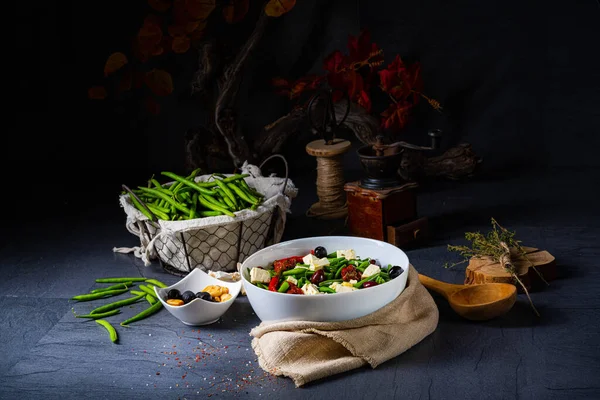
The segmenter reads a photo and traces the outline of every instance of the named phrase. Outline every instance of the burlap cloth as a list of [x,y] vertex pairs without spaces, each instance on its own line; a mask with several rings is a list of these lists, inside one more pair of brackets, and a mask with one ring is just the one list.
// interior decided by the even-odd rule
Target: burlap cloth
[[392,302],[371,314],[360,318],[339,322],[318,322],[298,321],[271,323],[262,323],[251,331],[253,349],[257,355],[261,368],[273,374],[291,377],[297,388],[309,382],[368,365],[375,368],[382,363],[401,354],[419,342],[434,331],[437,327],[439,315],[437,306],[428,291],[419,281],[417,272],[411,264],[405,290]]

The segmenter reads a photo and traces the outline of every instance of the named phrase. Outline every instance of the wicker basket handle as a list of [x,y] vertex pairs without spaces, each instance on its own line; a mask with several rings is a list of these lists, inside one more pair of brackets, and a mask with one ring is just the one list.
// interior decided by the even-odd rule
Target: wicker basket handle
[[286,189],[289,176],[289,169],[287,161],[283,155],[279,154],[273,154],[265,159],[259,166],[260,167],[261,171],[265,163],[274,158],[279,158],[283,161],[285,168],[285,178],[281,194],[285,194]]

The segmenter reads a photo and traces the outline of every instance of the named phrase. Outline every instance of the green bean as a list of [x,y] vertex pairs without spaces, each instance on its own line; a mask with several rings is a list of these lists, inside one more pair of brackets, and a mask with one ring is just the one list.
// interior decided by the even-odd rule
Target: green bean
[[222,213],[231,217],[235,217],[235,214],[234,214],[230,211],[222,207],[214,205],[208,201],[203,198],[203,196],[199,196],[199,200],[202,205],[207,208],[211,210],[218,211],[222,212]]
[[140,202],[130,193],[129,192],[129,196],[132,202],[136,208],[146,216],[149,220],[153,221],[155,220],[154,216],[151,215],[146,208],[142,206]]
[[167,194],[172,195],[173,195],[173,192],[170,190],[161,185],[156,179],[152,178],[150,181],[158,190],[162,191]]
[[130,293],[137,296],[138,295],[142,295],[146,296],[146,293],[142,291],[132,290],[131,289]]
[[341,282],[344,280],[340,279],[333,279],[329,280],[326,280],[322,282],[319,283],[319,286],[328,286],[332,284],[333,283],[337,282]]
[[206,217],[223,215],[223,213],[219,211],[200,211],[199,214],[202,217]]
[[223,194],[221,197],[222,199],[226,204],[228,206],[223,208],[227,208],[231,210],[236,210],[237,208],[236,204],[224,193]]
[[336,279],[340,277],[341,277],[341,273],[342,269],[346,266],[344,265],[343,265],[339,267],[336,272],[334,276],[335,276]]
[[[231,182],[248,177],[249,176],[251,176],[248,174],[237,174],[220,180],[224,183],[228,183]],[[217,185],[217,183],[213,180],[214,181],[203,182],[199,182],[198,184],[205,188],[218,186]]]
[[221,207],[227,208],[228,206],[228,205],[218,200],[214,197],[209,195],[203,195],[204,198],[214,204]]
[[233,203],[236,209],[238,208],[238,204],[237,200],[235,196],[229,187],[230,184],[226,184],[221,181],[223,180],[217,179],[215,181],[220,188],[222,189],[225,194]]
[[120,313],[121,311],[118,309],[114,309],[103,313],[94,314],[76,315],[76,318],[83,318],[98,319],[107,317],[115,315]]
[[340,262],[344,260],[346,260],[346,258],[344,257],[337,257],[332,260],[330,260],[330,263],[339,262]]
[[262,198],[264,196],[255,189],[250,187],[244,179],[243,179],[238,180],[238,181],[242,189],[245,189],[246,192],[258,198]]
[[230,183],[226,185],[231,189],[243,200],[250,204],[257,204],[259,203],[258,199],[257,199],[250,195],[248,195],[234,184],[235,183]]
[[104,305],[97,308],[91,311],[90,314],[96,314],[101,313],[115,309],[127,305],[132,304],[146,296],[146,293],[142,293],[144,294],[139,295],[115,302]]
[[89,293],[96,293],[105,291],[110,290],[122,289],[126,289],[133,285],[133,281],[129,281],[122,283],[103,288],[94,289]]
[[111,277],[109,278],[99,278],[94,281],[97,283],[117,283],[136,282],[145,282],[147,278],[143,277]]
[[282,293],[286,292],[289,288],[289,283],[288,281],[284,281],[281,285],[279,289],[278,288],[278,292]]
[[150,296],[156,297],[156,295],[154,291],[148,286],[143,285],[139,285],[139,288],[147,294],[152,295]]
[[153,305],[134,316],[120,323],[121,326],[126,326],[133,322],[135,322],[145,318],[159,311],[163,306],[161,302],[158,302]]
[[159,300],[155,298],[157,297],[152,296],[149,294],[147,294],[145,298],[150,303],[148,304],[153,305]]
[[368,281],[375,280],[379,275],[379,273],[377,273],[361,280],[353,285],[356,288],[360,288],[364,283]]
[[265,285],[259,282],[257,282],[256,285],[261,288],[267,290],[268,290],[268,287]]
[[110,297],[118,295],[124,293],[128,291],[128,289],[118,289],[116,290],[109,290],[96,293],[93,293],[74,296],[70,299],[80,301],[89,301],[98,299],[106,297]]
[[159,287],[160,288],[167,288],[168,286],[164,283],[153,278],[149,278],[144,281],[147,283],[152,284]]
[[162,174],[182,183],[191,187],[202,193],[208,194],[210,195],[214,195],[214,191],[205,188],[200,186],[194,182],[188,179],[182,177],[170,172],[162,172]]
[[151,204],[147,204],[148,207],[156,217],[160,218],[159,219],[168,221],[169,220],[169,216],[164,212],[159,209],[155,206]]
[[331,259],[332,258],[337,258],[337,252],[334,252],[329,254],[328,253],[327,258]]
[[283,272],[282,275],[285,276],[298,274],[298,273],[307,271],[307,269],[305,268],[293,268],[295,269],[288,270]]
[[140,187],[141,190],[156,194],[159,197],[165,200],[172,206],[187,214],[189,214],[190,210],[188,208],[169,197],[165,194],[154,189],[152,189]]
[[113,326],[107,321],[105,320],[99,319],[95,321],[95,322],[102,326],[108,331],[110,339],[113,343],[116,343],[118,339],[117,333]]
[[320,287],[319,286],[319,290],[320,292],[331,293],[336,293],[335,290],[332,289],[328,287],[324,286]]

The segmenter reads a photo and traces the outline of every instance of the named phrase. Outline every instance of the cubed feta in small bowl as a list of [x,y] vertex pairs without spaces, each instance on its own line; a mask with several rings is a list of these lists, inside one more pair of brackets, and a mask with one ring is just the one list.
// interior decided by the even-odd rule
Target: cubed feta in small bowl
[[[361,317],[376,311],[394,300],[405,288],[408,275],[409,259],[401,249],[386,242],[370,239],[351,236],[328,236],[298,239],[279,243],[260,250],[246,259],[241,267],[242,281],[249,301],[256,315],[264,322],[287,321],[342,321]],[[319,291],[319,286],[306,282],[300,288],[303,294],[291,294],[283,292],[266,290],[258,286],[268,286],[272,276],[266,268],[277,260],[296,257],[298,261],[288,268],[302,268],[315,273],[328,265],[328,258],[319,258],[310,252],[319,246],[324,247],[328,252],[350,260],[358,258],[372,258],[378,260],[381,266],[392,265],[401,267],[403,271],[400,275],[389,281],[371,287],[358,289],[354,286],[358,281],[336,282],[328,286],[332,291],[328,294]],[[376,276],[380,271],[379,265],[372,264],[365,267],[362,277]],[[297,284],[294,279],[285,278],[285,282]]]

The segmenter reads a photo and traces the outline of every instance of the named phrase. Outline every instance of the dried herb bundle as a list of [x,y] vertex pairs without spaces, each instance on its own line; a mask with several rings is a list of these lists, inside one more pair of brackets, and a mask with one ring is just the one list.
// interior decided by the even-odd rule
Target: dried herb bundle
[[[469,261],[470,258],[479,258],[488,257],[497,262],[504,268],[523,289],[536,315],[540,316],[532,301],[527,289],[518,276],[515,268],[511,261],[511,254],[510,249],[516,249],[516,253],[527,259],[526,253],[520,244],[521,242],[515,238],[516,233],[508,230],[500,225],[494,218],[491,218],[492,230],[486,235],[479,232],[469,232],[465,233],[465,238],[471,242],[471,246],[460,246],[448,245],[448,250],[457,252],[463,256],[464,260],[460,262],[451,264],[446,263],[444,268],[449,268]],[[533,267],[536,272],[541,276],[537,270]]]

